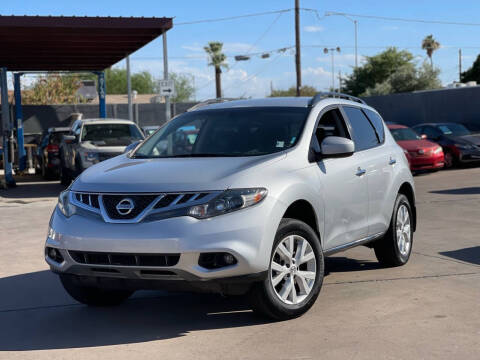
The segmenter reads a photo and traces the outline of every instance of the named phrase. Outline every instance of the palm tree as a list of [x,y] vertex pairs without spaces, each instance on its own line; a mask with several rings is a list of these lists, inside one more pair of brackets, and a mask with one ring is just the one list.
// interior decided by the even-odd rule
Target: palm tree
[[422,49],[427,51],[427,56],[430,58],[431,66],[433,66],[433,62],[432,57],[433,53],[440,48],[440,43],[438,42],[434,39],[432,34],[427,36],[422,40]]
[[228,68],[228,66],[225,62],[226,58],[226,54],[222,53],[223,43],[219,42],[209,42],[208,45],[203,48],[207,52],[210,61],[208,65],[215,68],[216,92],[216,98],[222,98],[221,85],[221,72],[222,74],[221,68]]

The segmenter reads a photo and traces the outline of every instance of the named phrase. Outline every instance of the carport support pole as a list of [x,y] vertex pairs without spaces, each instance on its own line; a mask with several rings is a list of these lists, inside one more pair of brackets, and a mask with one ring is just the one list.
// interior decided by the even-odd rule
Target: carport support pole
[[19,168],[20,172],[26,168],[26,153],[24,145],[24,140],[23,117],[22,107],[21,92],[21,73],[14,73],[14,85],[15,107],[15,112],[17,132],[17,140],[18,152]]
[[7,69],[3,67],[4,68],[0,68],[0,84],[2,104],[2,128],[1,126],[3,141],[3,158],[4,162],[5,184],[8,186],[16,186],[15,181],[13,177],[12,166],[12,154],[9,154],[10,150],[10,145],[8,141],[10,137],[12,129],[10,119],[10,115],[8,99],[7,74]]
[[[164,80],[168,80],[169,76],[168,67],[168,58],[167,43],[166,30],[164,30],[162,35],[163,39],[163,51],[164,73]],[[166,122],[169,122],[171,118],[170,97],[169,95],[165,96],[165,106]]]
[[105,75],[104,71],[102,71],[97,73],[98,81],[98,85],[99,107],[99,117],[102,118],[106,118],[106,90]]
[[130,56],[127,56],[126,59],[127,82],[127,87],[128,107],[128,117],[130,121],[134,121],[133,114],[132,92],[131,81],[131,79]]

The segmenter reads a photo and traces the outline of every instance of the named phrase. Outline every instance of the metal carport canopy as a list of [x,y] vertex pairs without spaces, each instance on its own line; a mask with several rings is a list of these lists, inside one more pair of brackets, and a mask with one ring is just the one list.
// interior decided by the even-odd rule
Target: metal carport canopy
[[133,52],[139,49],[166,31],[172,28],[172,18],[79,17],[49,16],[0,16],[0,67],[4,67],[11,71],[96,71],[103,70],[115,64]]

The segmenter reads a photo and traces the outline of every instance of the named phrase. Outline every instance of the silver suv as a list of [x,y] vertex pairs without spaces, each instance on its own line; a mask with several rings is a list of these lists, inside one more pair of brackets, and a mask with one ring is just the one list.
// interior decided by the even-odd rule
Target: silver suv
[[87,168],[61,196],[51,218],[44,256],[52,270],[58,274],[67,292],[79,302],[90,305],[110,305],[120,303],[138,289],[183,289],[247,295],[254,310],[277,319],[287,319],[301,315],[311,307],[320,292],[324,274],[324,257],[361,244],[373,248],[379,261],[386,266],[404,265],[410,257],[416,221],[414,184],[403,150],[397,145],[378,113],[358,99],[344,95],[324,93],[311,98],[276,98],[232,101],[204,106],[178,116],[127,153]]
[[85,169],[99,162],[116,156],[122,154],[127,146],[144,138],[140,129],[134,122],[120,119],[82,119],[74,122],[68,135],[64,135],[60,147],[60,177],[62,184],[67,185]]

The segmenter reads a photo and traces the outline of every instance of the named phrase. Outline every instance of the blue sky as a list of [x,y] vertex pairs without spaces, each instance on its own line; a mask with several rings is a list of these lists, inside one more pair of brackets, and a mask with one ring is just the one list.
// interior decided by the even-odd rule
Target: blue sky
[[[175,26],[168,34],[168,47],[171,71],[190,74],[195,80],[197,99],[212,98],[215,93],[212,68],[208,67],[203,47],[209,41],[223,41],[230,68],[223,76],[224,97],[245,96],[261,97],[269,94],[271,85],[277,89],[294,85],[295,81],[293,50],[282,53],[273,52],[268,60],[254,55],[250,61],[236,63],[232,56],[259,52],[294,46],[293,15],[292,11],[279,15],[275,14],[220,22]],[[341,53],[335,55],[335,75],[350,73],[354,64],[354,25],[348,20],[340,16],[322,17],[326,11],[332,11],[381,16],[464,22],[479,22],[480,1],[422,0],[385,1],[301,0],[301,7],[318,10],[320,19],[311,11],[301,11],[302,62],[303,84],[315,86],[319,90],[328,89],[331,83],[331,70],[330,55],[323,54],[323,46],[340,46]],[[164,1],[142,0],[131,1],[95,0],[70,1],[60,0],[18,0],[0,2],[0,15],[38,15],[139,16],[174,17],[175,23],[285,9],[293,7],[294,0],[195,1],[191,0]],[[411,51],[420,64],[427,58],[420,46],[422,38],[431,33],[443,45],[434,55],[434,64],[440,68],[442,82],[446,84],[458,79],[458,49],[462,48],[464,70],[470,66],[480,51],[480,26],[467,26],[411,23],[358,18],[359,28],[358,40],[359,56],[372,55],[391,45]],[[131,56],[133,71],[149,70],[160,79],[163,70],[162,53],[162,41],[160,37]],[[115,66],[123,67],[125,63],[121,62]]]

